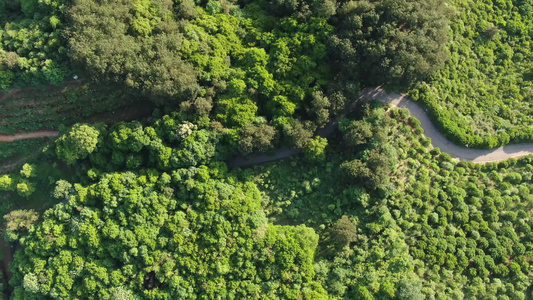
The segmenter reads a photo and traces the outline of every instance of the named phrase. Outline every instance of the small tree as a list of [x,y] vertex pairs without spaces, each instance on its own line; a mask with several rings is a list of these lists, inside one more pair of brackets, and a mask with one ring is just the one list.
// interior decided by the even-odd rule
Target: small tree
[[315,91],[312,96],[311,104],[309,108],[308,107],[308,112],[313,116],[315,123],[318,127],[324,127],[328,123],[329,119],[329,112],[330,102],[328,97],[324,96],[321,91]]
[[34,177],[36,176],[35,171],[35,166],[30,164],[26,164],[28,163],[24,164],[20,172],[20,174],[26,178]]
[[72,184],[65,180],[59,180],[56,182],[56,186],[53,192],[53,194],[54,198],[59,199],[68,199],[68,196],[72,187]]
[[308,121],[303,122],[295,119],[290,121],[290,123],[284,125],[283,132],[286,138],[288,143],[297,147],[301,149],[305,147],[305,146],[313,136],[316,126],[312,122]]
[[28,230],[38,219],[38,214],[33,210],[14,210],[4,216],[4,218],[6,221],[6,231],[5,236],[8,241],[14,241],[19,238],[20,234]]
[[397,286],[397,290],[396,295],[398,300],[421,300],[425,298],[422,292],[422,282],[419,280],[414,280],[402,279]]
[[332,226],[331,233],[331,238],[335,245],[340,248],[344,247],[357,240],[357,228],[356,223],[354,223],[348,216],[344,215]]
[[323,161],[325,158],[325,150],[328,144],[328,140],[327,139],[322,137],[316,136],[308,141],[303,150],[303,151],[305,158],[311,161]]
[[0,190],[7,191],[13,191],[15,188],[15,183],[13,179],[10,175],[3,175],[1,176],[0,177]]
[[59,158],[65,160],[68,164],[72,164],[76,160],[85,158],[96,149],[98,143],[99,131],[95,128],[86,124],[76,124],[65,134],[59,137],[56,141],[56,153]]
[[345,127],[341,129],[343,133],[343,139],[347,147],[351,147],[360,146],[358,145],[366,144],[373,135],[372,126],[370,123],[360,120],[354,121],[350,123]]
[[255,152],[265,152],[273,148],[273,142],[276,136],[276,132],[275,128],[266,124],[257,125],[249,123],[241,129],[238,147],[240,152],[246,155]]
[[26,180],[22,180],[16,185],[16,189],[19,195],[23,197],[28,197],[35,192],[36,189],[35,184]]
[[343,162],[340,167],[351,179],[360,180],[361,180],[370,176],[370,171],[367,166],[364,162],[358,159],[355,159],[355,160]]

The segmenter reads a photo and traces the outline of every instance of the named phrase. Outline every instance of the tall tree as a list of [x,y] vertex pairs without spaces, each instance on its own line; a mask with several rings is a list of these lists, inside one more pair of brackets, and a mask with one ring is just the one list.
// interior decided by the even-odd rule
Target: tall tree
[[70,164],[79,159],[83,159],[85,158],[96,149],[100,133],[96,128],[86,124],[76,124],[66,133],[60,136],[56,141],[56,153],[59,158],[64,160]]
[[449,10],[444,0],[359,0],[346,2],[339,8],[336,24],[339,29],[338,35],[332,39],[333,44],[341,64],[346,72],[368,84],[377,85],[381,84],[408,85],[414,81],[428,77],[441,67],[448,57],[447,45],[449,28],[448,21]]

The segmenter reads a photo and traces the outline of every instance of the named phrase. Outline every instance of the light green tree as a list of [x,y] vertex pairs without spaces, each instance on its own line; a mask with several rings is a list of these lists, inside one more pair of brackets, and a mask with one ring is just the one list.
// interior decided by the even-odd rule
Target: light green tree
[[79,159],[83,159],[85,158],[96,149],[100,133],[95,127],[85,124],[76,124],[65,134],[61,135],[56,141],[56,153],[59,158],[70,164]]

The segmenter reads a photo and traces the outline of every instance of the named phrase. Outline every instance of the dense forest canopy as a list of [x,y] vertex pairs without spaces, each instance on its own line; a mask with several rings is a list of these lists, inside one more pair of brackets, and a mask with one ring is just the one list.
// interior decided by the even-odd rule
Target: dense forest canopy
[[347,73],[354,73],[354,79],[360,80],[366,84],[377,85],[382,84],[407,86],[421,79],[427,78],[440,69],[448,57],[447,44],[449,27],[447,18],[450,14],[450,9],[444,0],[415,1],[411,0],[398,0],[366,1],[347,1],[341,4],[334,20],[339,33],[333,40],[334,47],[338,49],[342,63],[348,63],[345,67]]
[[[59,203],[42,215],[45,220],[37,222],[32,212],[10,216],[8,238],[22,244],[24,250],[16,253],[14,267],[15,300],[50,297],[100,299],[135,296],[144,299],[176,297],[194,299],[202,296],[221,295],[225,298],[248,298],[267,297],[285,299],[444,299],[527,299],[531,277],[529,263],[532,248],[530,228],[531,182],[533,171],[531,157],[481,165],[455,162],[437,149],[427,150],[430,141],[421,135],[419,124],[404,111],[366,108],[355,119],[345,119],[339,124],[341,134],[317,161],[311,156],[245,170],[228,170],[219,153],[225,147],[236,147],[223,138],[205,138],[209,131],[190,122],[169,128],[178,119],[165,115],[146,128],[140,122],[123,123],[110,127],[81,125],[65,132],[47,152],[54,162],[54,155],[71,164],[77,179],[52,181],[53,174],[42,175],[46,165],[24,165],[19,174],[0,177],[0,188],[25,197],[41,197],[46,189]],[[82,153],[75,160],[62,154],[66,152]],[[90,143],[90,132],[99,132]]]
[[260,203],[260,192],[254,184],[237,182],[219,170],[201,166],[197,168],[178,169],[169,174],[148,170],[138,173],[110,173],[100,178],[98,182],[86,187],[66,182],[56,187],[54,194],[68,203],[60,204],[45,214],[43,223],[30,229],[30,235],[20,240],[25,250],[16,257],[17,281],[21,282],[13,294],[13,299],[41,299],[45,295],[61,299],[83,298],[88,299],[255,299],[264,297],[285,299],[299,297],[315,299],[325,295],[324,289],[314,280],[313,256],[319,238],[312,229],[302,226],[284,226],[268,224]]
[[4,0],[0,4],[0,90],[8,89],[13,83],[24,84],[33,84],[45,82],[57,84],[66,79],[66,75],[69,74],[67,56],[66,42],[62,33],[65,26],[65,20],[66,2],[61,0],[49,1],[27,0]]
[[[531,22],[533,4],[528,1],[414,0],[9,0],[0,2],[0,91],[0,123],[4,134],[43,129],[58,129],[58,137],[49,142],[30,140],[0,146],[0,179],[0,210],[4,215],[6,248],[16,248],[11,268],[12,299],[423,299],[533,299],[531,258],[533,254],[532,218],[533,192],[533,157],[483,164],[459,162],[432,146],[419,121],[406,110],[358,100],[362,88],[378,85],[407,92],[427,108],[441,130],[458,143],[489,147],[533,139],[530,122]],[[231,162],[273,154],[280,159],[288,154],[302,154],[277,162],[241,169]],[[144,118],[113,118],[115,113],[139,103],[151,103],[141,108]],[[55,116],[38,122],[36,117],[50,110]],[[86,118],[107,109],[108,117]],[[81,79],[64,82],[76,74]],[[20,166],[9,173],[5,167]]]
[[[458,162],[436,149],[429,151],[426,147],[431,142],[421,135],[420,128],[406,110],[392,109],[386,115],[383,109],[375,109],[361,120],[349,121],[337,143],[332,143],[323,162],[310,163],[302,158],[255,168],[246,176],[253,179],[266,196],[266,209],[271,219],[290,224],[304,224],[316,228],[320,238],[316,261],[317,274],[332,299],[530,299],[532,278],[530,260],[533,248],[530,228],[533,224],[531,219],[533,162],[531,157],[481,165],[472,163]],[[366,129],[373,130],[375,137],[381,136],[381,140],[364,138]],[[359,140],[357,147],[346,148],[344,142]],[[370,168],[378,168],[373,172],[365,172]],[[383,163],[393,161],[392,165]]]
[[[329,73],[326,61],[326,39],[333,30],[324,18],[310,17],[309,22],[290,17],[274,17],[264,13],[265,2],[249,4],[243,9],[228,2],[219,5],[209,2],[204,8],[191,6],[187,1],[175,3],[168,1],[125,1],[102,3],[90,0],[75,2],[68,14],[72,21],[69,39],[72,58],[86,65],[99,76],[122,82],[156,96],[187,99],[194,97],[205,97],[210,103],[216,95],[222,121],[231,125],[243,125],[252,119],[258,107],[270,117],[292,116],[304,99],[323,87],[329,78]],[[231,109],[234,116],[226,116]]]

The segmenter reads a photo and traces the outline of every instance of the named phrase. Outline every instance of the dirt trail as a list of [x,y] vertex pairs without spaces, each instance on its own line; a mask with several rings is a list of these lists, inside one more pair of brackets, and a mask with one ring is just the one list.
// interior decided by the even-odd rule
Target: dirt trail
[[[402,94],[396,93],[387,93],[381,87],[364,89],[359,99],[368,100],[373,99],[402,108],[406,108],[410,111],[411,115],[419,119],[424,130],[424,134],[432,140],[432,145],[441,149],[441,151],[461,160],[470,161],[481,163],[499,161],[523,156],[533,154],[533,143],[526,143],[509,145],[492,149],[473,149],[454,144],[446,138],[443,134],[439,132],[426,113],[417,103]],[[259,155],[247,160],[243,158],[238,158],[230,162],[230,167],[243,167],[277,160],[300,153],[300,150],[290,149],[281,149],[272,155]],[[13,135],[0,135],[0,142],[11,142],[25,139],[47,137],[58,137],[58,131],[36,131],[38,132],[21,133]],[[336,127],[338,120],[343,117],[353,108],[353,103],[348,110],[331,123],[317,133],[317,135],[327,138],[333,133]],[[146,110],[140,110],[141,114],[146,114]],[[117,119],[129,119],[122,116]]]
[[20,133],[13,135],[0,135],[0,142],[13,142],[19,140],[30,139],[34,138],[53,137],[57,137],[59,133],[56,131],[35,131],[37,132]]

